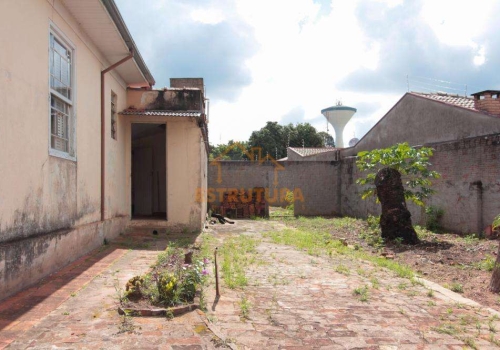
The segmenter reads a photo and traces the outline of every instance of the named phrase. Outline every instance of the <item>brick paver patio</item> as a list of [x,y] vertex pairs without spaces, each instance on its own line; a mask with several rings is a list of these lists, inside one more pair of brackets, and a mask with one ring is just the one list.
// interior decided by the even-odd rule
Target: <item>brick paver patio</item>
[[[460,303],[437,291],[430,294],[426,287],[396,276],[391,272],[367,262],[343,256],[324,257],[312,256],[291,247],[274,244],[261,236],[262,232],[277,228],[278,223],[263,221],[242,221],[233,225],[215,226],[208,232],[220,241],[237,234],[249,235],[261,239],[258,249],[260,263],[252,266],[247,273],[250,285],[241,290],[222,289],[221,299],[216,300],[213,286],[207,288],[207,313],[192,312],[169,321],[164,318],[130,318],[119,316],[116,311],[118,291],[132,276],[146,272],[155,259],[158,251],[163,250],[173,237],[165,234],[154,236],[147,232],[136,232],[82,258],[38,285],[0,302],[0,348],[17,349],[33,348],[38,349],[210,349],[218,347],[250,349],[462,349],[468,345],[480,349],[495,348],[496,331],[500,326],[491,312],[472,304]],[[245,297],[250,303],[248,318],[241,318],[240,301]],[[366,302],[354,293],[355,288],[367,289]]]

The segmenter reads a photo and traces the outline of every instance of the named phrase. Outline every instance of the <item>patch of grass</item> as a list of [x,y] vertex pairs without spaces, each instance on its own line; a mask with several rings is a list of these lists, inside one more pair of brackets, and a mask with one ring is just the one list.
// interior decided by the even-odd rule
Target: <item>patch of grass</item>
[[490,342],[496,345],[496,346],[500,346],[500,341],[495,338],[493,334],[490,334],[489,339],[488,338],[489,342]]
[[222,277],[227,287],[231,289],[244,287],[249,283],[245,273],[248,266],[256,262],[256,247],[258,243],[257,240],[247,236],[238,236],[238,237],[227,239],[221,249],[222,263],[221,269],[222,271]]
[[450,289],[454,292],[459,293],[463,293],[463,285],[458,283],[452,283],[452,286],[451,284]]
[[434,291],[432,289],[428,289],[427,294],[427,296],[431,298],[434,297]]
[[467,235],[463,237],[463,239],[466,244],[472,245],[476,245],[480,240],[479,236],[476,234],[472,233],[472,234]]
[[400,283],[399,283],[397,287],[399,288],[397,289],[403,290],[407,289],[408,285],[406,283],[402,282]]
[[495,258],[494,258],[490,255],[486,255],[486,257],[479,262],[473,264],[474,267],[479,270],[488,271],[490,272],[494,270],[493,269],[495,265]]
[[247,296],[242,296],[240,302],[239,301],[240,313],[241,317],[245,319],[249,319],[249,315],[251,306],[251,304],[246,297]]
[[[329,222],[325,219],[320,220],[316,218],[307,223],[304,227],[300,226],[301,223],[309,219],[299,218],[293,223],[299,228],[289,228],[279,231],[264,232],[264,236],[270,238],[274,243],[292,246],[307,252],[312,255],[326,254],[331,255],[336,254],[343,255],[358,259],[369,261],[381,267],[384,267],[396,273],[397,276],[410,279],[414,276],[414,272],[407,266],[390,259],[386,259],[385,257],[375,256],[361,249],[357,250],[346,247],[341,240],[335,239],[329,233],[322,230],[308,229],[314,223],[322,223],[323,220]],[[331,220],[333,227],[336,220]]]
[[122,315],[120,321],[118,334],[125,333],[130,333],[134,331],[136,327],[135,328],[132,317],[128,315]]
[[463,339],[463,342],[468,346],[473,349],[478,349],[475,343],[475,340],[471,337],[467,337]]
[[362,286],[364,287],[359,287],[355,289],[354,288],[353,294],[357,296],[359,296],[359,300],[363,302],[367,302],[368,300],[368,286]]
[[434,327],[430,328],[438,333],[452,335],[452,336],[457,334],[459,333],[459,329],[455,326],[454,325],[449,323],[444,323],[446,324],[442,324],[436,327]]
[[372,288],[377,289],[380,287],[380,284],[377,278],[375,277],[371,277],[370,281],[372,284]]
[[343,274],[348,276],[350,273],[350,271],[348,267],[342,264],[339,264],[335,269],[336,272]]
[[431,300],[427,302],[427,305],[430,306],[436,306],[436,303],[433,301]]

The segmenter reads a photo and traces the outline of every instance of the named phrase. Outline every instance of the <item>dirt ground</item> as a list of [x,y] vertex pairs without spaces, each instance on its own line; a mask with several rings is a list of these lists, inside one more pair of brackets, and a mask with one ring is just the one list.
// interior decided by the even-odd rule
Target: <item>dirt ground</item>
[[[436,233],[417,227],[417,231],[421,240],[420,244],[413,246],[400,244],[388,243],[383,246],[372,246],[363,234],[370,230],[365,220],[350,219],[348,223],[344,225],[323,223],[318,224],[331,233],[334,237],[345,240],[347,244],[360,246],[365,250],[373,253],[386,255],[398,262],[407,265],[424,278],[460,293],[465,297],[472,299],[483,305],[500,311],[500,295],[489,292],[488,288],[491,276],[491,270],[496,257],[499,244],[498,240],[479,239],[471,235],[467,236],[450,233]],[[287,225],[295,226],[300,225],[300,222],[290,218],[284,211],[277,209],[274,220],[285,221]],[[331,218],[326,221],[345,220],[340,218]]]

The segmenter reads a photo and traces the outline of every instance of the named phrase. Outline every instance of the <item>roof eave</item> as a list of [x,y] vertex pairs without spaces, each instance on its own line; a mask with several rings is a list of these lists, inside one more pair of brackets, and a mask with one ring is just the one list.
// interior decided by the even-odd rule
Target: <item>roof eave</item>
[[117,28],[125,43],[130,51],[134,52],[134,59],[139,69],[150,86],[154,86],[155,81],[151,73],[145,63],[125,23],[114,1],[115,0],[100,0],[105,7],[110,16]]

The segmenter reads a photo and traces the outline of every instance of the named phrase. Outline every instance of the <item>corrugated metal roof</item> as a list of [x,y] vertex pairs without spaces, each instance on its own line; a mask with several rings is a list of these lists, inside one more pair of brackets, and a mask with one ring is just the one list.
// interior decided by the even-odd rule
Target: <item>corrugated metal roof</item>
[[160,116],[181,117],[201,117],[202,113],[199,111],[176,111],[154,110],[142,110],[131,109],[125,110],[118,114],[125,115],[129,115],[152,116]]
[[302,156],[305,157],[319,154],[338,150],[338,148],[329,147],[317,148],[296,148],[290,147],[290,149]]
[[438,101],[468,109],[475,110],[474,105],[474,99],[471,97],[460,96],[456,94],[439,93],[432,93],[410,92],[413,94]]

